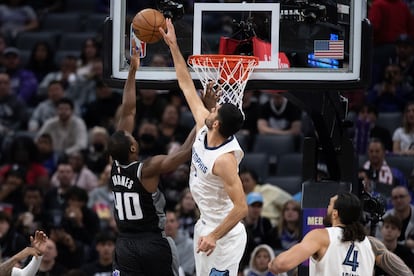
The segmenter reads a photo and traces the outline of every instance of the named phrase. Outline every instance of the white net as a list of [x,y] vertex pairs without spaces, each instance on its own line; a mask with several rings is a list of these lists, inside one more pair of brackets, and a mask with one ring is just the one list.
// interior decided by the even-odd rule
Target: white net
[[227,103],[231,103],[237,106],[242,112],[242,103],[245,86],[252,72],[258,63],[258,58],[253,56],[229,55],[195,55],[189,57],[188,64],[197,74],[205,90],[209,82],[213,81],[215,85],[221,85],[222,94],[219,100],[219,104]]

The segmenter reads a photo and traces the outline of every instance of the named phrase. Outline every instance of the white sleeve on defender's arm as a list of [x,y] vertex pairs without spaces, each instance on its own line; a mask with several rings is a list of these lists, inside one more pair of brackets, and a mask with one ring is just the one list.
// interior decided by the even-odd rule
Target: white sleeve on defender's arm
[[11,276],[35,276],[40,266],[41,260],[42,260],[42,256],[37,257],[33,256],[30,262],[22,269],[14,267],[12,270]]

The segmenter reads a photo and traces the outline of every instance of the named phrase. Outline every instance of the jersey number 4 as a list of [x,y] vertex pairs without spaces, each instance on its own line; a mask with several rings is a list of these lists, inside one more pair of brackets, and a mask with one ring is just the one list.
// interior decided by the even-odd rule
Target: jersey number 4
[[343,260],[343,265],[347,265],[352,267],[352,271],[356,271],[359,265],[358,260],[358,251],[356,250],[354,250],[354,244],[352,243],[349,248],[346,255],[344,262]]
[[117,211],[119,220],[138,220],[143,218],[143,215],[142,210],[140,206],[140,201],[139,194],[135,193],[127,193],[115,192],[114,195],[114,205]]

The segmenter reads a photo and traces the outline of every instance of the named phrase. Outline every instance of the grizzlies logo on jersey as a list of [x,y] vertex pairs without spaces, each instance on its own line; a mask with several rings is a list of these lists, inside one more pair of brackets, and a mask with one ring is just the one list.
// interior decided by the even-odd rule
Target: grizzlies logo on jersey
[[221,271],[218,270],[214,268],[212,268],[209,274],[209,276],[229,276],[229,270]]

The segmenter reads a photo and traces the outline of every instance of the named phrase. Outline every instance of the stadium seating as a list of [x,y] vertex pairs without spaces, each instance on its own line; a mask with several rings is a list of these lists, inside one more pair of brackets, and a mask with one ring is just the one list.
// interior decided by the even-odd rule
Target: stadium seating
[[278,159],[276,172],[276,176],[301,176],[302,174],[302,170],[303,164],[302,160],[303,156],[301,153],[289,153],[283,155]]
[[386,157],[386,160],[389,166],[399,169],[404,175],[407,179],[410,176],[413,170],[414,166],[414,158],[413,156],[395,155],[390,155]]
[[396,128],[397,128],[402,125],[402,113],[398,112],[381,112],[378,114],[378,118],[376,124],[389,130],[391,135],[392,136]]
[[97,6],[97,1],[95,0],[72,0],[68,1],[65,1],[65,11],[70,12],[77,12],[86,14],[91,13],[92,13],[96,10]]
[[58,47],[58,50],[81,51],[84,43],[88,38],[95,38],[97,33],[93,32],[75,32],[73,33],[66,33],[62,34]]
[[78,13],[51,13],[46,15],[43,19],[41,23],[41,29],[45,31],[59,31],[63,33],[70,32],[77,32],[81,31],[82,23],[82,16]]
[[41,31],[39,32],[23,32],[18,35],[15,43],[17,48],[21,50],[32,50],[33,47],[37,42],[42,41],[48,42],[52,49],[56,49],[57,43],[59,36],[57,32],[53,31]]
[[76,51],[70,51],[60,50],[55,53],[55,63],[58,65],[60,65],[64,57],[69,56],[73,56],[77,58],[81,57],[80,56],[80,50]]
[[99,32],[101,31],[105,20],[107,16],[106,14],[94,13],[90,14],[88,14],[84,20],[84,25],[83,30],[87,32]]
[[186,128],[191,129],[194,127],[195,123],[195,121],[191,112],[192,111],[183,111],[180,116],[180,125]]
[[266,183],[268,183],[278,187],[289,193],[293,195],[301,191],[302,183],[302,177],[300,176],[271,176],[266,179]]
[[236,133],[235,135],[241,147],[245,153],[247,152],[248,148],[248,137],[249,139],[248,135],[244,134],[240,132]]
[[277,163],[277,158],[284,154],[291,153],[295,152],[295,144],[294,137],[290,135],[269,135],[257,134],[253,147],[253,152],[258,153],[264,153],[268,154],[270,163]]
[[268,157],[266,154],[262,153],[246,153],[239,166],[240,170],[247,169],[252,170],[258,175],[259,179],[259,183],[267,179],[269,171],[269,166]]

